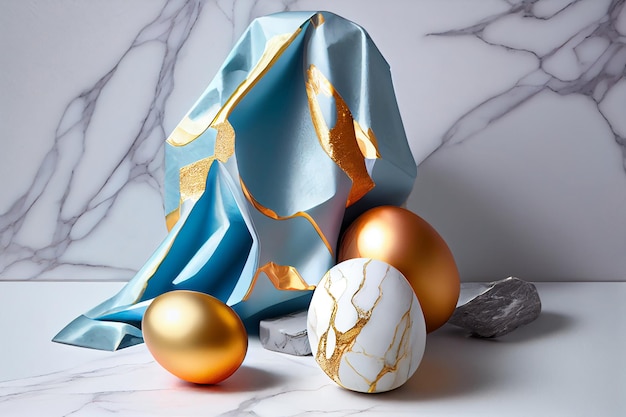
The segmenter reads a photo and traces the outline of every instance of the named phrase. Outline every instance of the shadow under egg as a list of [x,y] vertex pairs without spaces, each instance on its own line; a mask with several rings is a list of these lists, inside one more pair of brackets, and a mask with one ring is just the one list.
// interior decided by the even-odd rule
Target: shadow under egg
[[235,373],[225,380],[217,384],[207,384],[207,385],[191,383],[183,380],[178,380],[178,385],[185,389],[190,389],[200,391],[218,393],[229,393],[244,392],[259,391],[284,384],[286,381],[284,377],[278,374],[262,369],[245,365],[242,365]]

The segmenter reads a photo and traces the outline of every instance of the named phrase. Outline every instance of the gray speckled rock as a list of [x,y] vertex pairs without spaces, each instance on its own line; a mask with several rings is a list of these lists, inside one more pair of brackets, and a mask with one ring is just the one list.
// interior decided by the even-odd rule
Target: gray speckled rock
[[300,356],[311,355],[311,350],[307,335],[307,311],[302,311],[281,317],[270,319],[260,321],[260,328],[259,335],[262,346],[269,350]]
[[467,329],[475,335],[486,338],[502,336],[521,326],[531,322],[539,316],[541,309],[541,302],[535,285],[514,277],[510,277],[487,285],[481,284],[462,284],[460,297],[456,308],[448,323]]

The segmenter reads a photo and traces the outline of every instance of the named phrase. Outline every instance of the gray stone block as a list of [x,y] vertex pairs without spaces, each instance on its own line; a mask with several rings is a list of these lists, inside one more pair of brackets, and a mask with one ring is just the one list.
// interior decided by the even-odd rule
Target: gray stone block
[[262,320],[260,322],[260,328],[259,335],[262,346],[269,350],[299,356],[304,356],[312,354],[308,339],[307,332],[307,311],[302,311],[277,318]]
[[541,302],[535,285],[514,277],[510,277],[487,285],[481,284],[462,284],[460,297],[456,309],[448,322],[468,330],[475,335],[487,338],[503,336],[521,326],[530,323],[539,316],[541,309]]

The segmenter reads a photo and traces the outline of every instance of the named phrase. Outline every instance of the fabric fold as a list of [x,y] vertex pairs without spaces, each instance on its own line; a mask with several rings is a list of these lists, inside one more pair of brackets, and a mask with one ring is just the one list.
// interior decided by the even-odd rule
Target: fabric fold
[[412,188],[417,170],[404,131],[387,63],[363,28],[330,12],[286,12],[255,19],[239,40],[208,87],[165,142],[165,205],[169,234],[131,281],[117,294],[71,322],[53,339],[58,342],[112,351],[141,342],[141,317],[153,298],[168,291],[182,289],[206,292],[231,306],[243,319],[260,318],[307,307],[312,290],[334,262],[341,227],[366,209],[379,205],[402,205]]

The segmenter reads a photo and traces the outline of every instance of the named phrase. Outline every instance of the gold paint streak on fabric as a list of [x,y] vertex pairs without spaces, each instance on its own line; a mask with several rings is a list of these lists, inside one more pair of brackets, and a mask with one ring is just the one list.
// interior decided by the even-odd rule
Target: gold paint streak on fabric
[[310,21],[316,29],[325,23],[325,19],[322,13],[317,13],[315,16],[311,17]]
[[[202,194],[205,191],[208,172],[214,160],[225,162],[234,154],[235,140],[235,132],[228,120],[215,126],[217,133],[215,142],[214,155],[197,161],[180,168],[179,173],[179,181],[180,199],[181,203],[188,199],[199,199]],[[169,231],[178,220],[180,213],[180,205],[179,208],[172,212],[166,216],[166,223]]]
[[168,232],[172,230],[172,229],[179,219],[180,217],[180,207],[177,208],[166,215],[166,225]]
[[297,217],[301,217],[308,221],[313,227],[321,239],[331,255],[334,256],[334,252],[328,240],[317,223],[307,212],[299,211],[294,214],[287,216],[281,216],[279,215],[271,209],[264,206],[254,198],[241,178],[240,177],[240,182],[243,193],[245,197],[253,206],[257,210],[266,216],[275,220],[289,220]]
[[301,28],[299,28],[293,33],[288,33],[274,36],[267,41],[265,49],[261,57],[256,65],[250,72],[247,78],[239,85],[235,91],[224,104],[216,116],[212,124],[216,123],[220,123],[227,119],[231,112],[241,100],[256,84],[280,57],[283,53],[301,32]]
[[[356,296],[364,287],[367,277],[367,267],[371,261],[364,263],[362,277],[358,290],[352,295],[351,302],[357,313],[357,319],[353,327],[344,332],[339,331],[336,327],[335,322],[338,309],[338,301],[332,294],[330,290],[331,279],[327,279],[324,288],[333,302],[329,326],[321,336],[318,345],[316,356],[316,361],[325,372],[329,376],[340,385],[343,386],[339,377],[339,369],[342,357],[352,350],[357,338],[369,320],[372,314],[382,297],[382,283],[388,275],[389,267],[379,285],[379,294],[372,307],[366,311],[356,304],[354,300]],[[334,332],[336,336],[335,348],[329,358],[327,352],[328,336],[330,331]]]
[[216,127],[227,120],[233,110],[241,100],[257,83],[267,72],[300,33],[302,29],[299,28],[292,33],[287,33],[274,36],[267,41],[264,51],[258,62],[250,71],[247,77],[235,90],[222,106],[218,112],[211,121],[202,117],[193,122],[189,117],[185,117],[166,141],[173,146],[184,146],[196,139],[210,127]]
[[354,119],[354,126],[356,138],[359,148],[362,154],[365,158],[372,159],[376,159],[381,157],[378,147],[378,142],[376,137],[374,133],[370,127],[366,133],[358,122]]
[[303,291],[316,289],[314,285],[310,285],[304,280],[295,267],[288,265],[280,265],[273,262],[269,262],[259,268],[258,268],[243,299],[245,301],[249,298],[256,284],[258,278],[261,273],[265,273],[268,278],[277,290]]
[[181,202],[190,199],[198,199],[205,190],[207,174],[215,158],[212,156],[200,160],[180,168],[180,194]]
[[233,127],[228,120],[226,120],[214,126],[217,131],[214,152],[214,157],[222,162],[226,162],[235,152],[235,132]]
[[205,113],[196,119],[191,119],[188,115],[183,118],[175,128],[166,141],[171,145],[176,146],[183,146],[193,141],[194,140],[207,130],[210,125],[213,118],[210,114]]
[[[320,144],[329,157],[341,168],[352,181],[352,186],[348,198],[346,206],[353,204],[374,188],[375,184],[367,172],[362,152],[358,143],[352,115],[346,103],[331,84],[315,66],[311,65],[307,71],[306,89],[311,116]],[[321,94],[334,98],[336,110],[336,125],[329,129],[324,118],[322,110],[317,98]]]
[[[215,156],[205,158],[180,168],[180,194],[181,202],[189,198],[198,199],[204,193],[206,186],[206,180],[210,167],[216,158],[224,162],[231,156],[234,151],[234,141],[235,137],[234,130],[228,121],[216,127],[218,131],[215,148]],[[172,211],[166,215],[166,225],[169,233],[180,218],[180,204],[179,207]],[[147,287],[149,280],[154,274],[163,261],[161,258],[149,274],[150,278],[147,279],[135,303],[141,298]],[[172,242],[166,251],[166,255],[174,242],[173,238]]]

